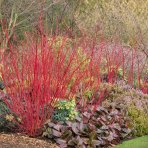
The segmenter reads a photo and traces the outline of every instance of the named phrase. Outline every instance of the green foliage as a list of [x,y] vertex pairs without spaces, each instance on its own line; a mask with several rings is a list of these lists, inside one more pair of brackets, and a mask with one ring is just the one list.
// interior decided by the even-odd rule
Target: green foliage
[[121,78],[122,78],[123,74],[123,69],[121,68],[119,68],[117,72],[118,77]]
[[60,121],[74,120],[78,114],[78,112],[76,110],[76,104],[74,99],[70,100],[61,100],[56,104],[56,108],[53,115],[53,120]]
[[8,114],[10,114],[10,112],[8,108],[4,102],[0,101],[0,127],[5,127],[3,126],[8,124],[8,119],[7,121],[8,117]]
[[136,138],[132,140],[126,141],[121,144],[116,146],[115,148],[147,148],[148,144],[148,136],[141,136],[143,137]]
[[88,65],[90,63],[90,59],[88,58],[86,53],[84,53],[84,49],[80,47],[78,47],[77,51],[79,62],[82,62],[83,63],[81,67],[81,70],[85,69]]
[[0,101],[0,115],[10,112],[8,108],[4,102],[2,101]]
[[93,95],[93,91],[89,90],[87,90],[84,92],[84,96],[88,98],[88,99],[92,99],[91,98]]
[[128,113],[132,121],[132,122],[134,129],[133,134],[136,136],[140,136],[147,135],[148,133],[148,115],[139,109],[134,106],[132,106],[128,108]]
[[10,130],[10,131],[14,128],[16,127],[16,122],[20,123],[21,121],[21,119],[19,118],[13,113],[11,111],[4,102],[0,100],[0,131],[3,130],[1,131],[6,130]]

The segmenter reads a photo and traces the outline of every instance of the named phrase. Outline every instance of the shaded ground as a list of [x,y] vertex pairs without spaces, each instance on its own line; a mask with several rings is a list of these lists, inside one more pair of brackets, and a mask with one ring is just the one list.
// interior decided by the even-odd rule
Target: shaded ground
[[24,136],[20,134],[10,134],[0,133],[0,148],[58,148],[58,146],[57,146],[54,144],[53,144],[49,141],[42,140],[34,138],[30,138],[26,136]]

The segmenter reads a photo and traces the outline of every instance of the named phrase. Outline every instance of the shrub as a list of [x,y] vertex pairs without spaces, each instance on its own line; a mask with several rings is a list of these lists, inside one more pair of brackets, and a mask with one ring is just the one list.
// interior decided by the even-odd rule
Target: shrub
[[[69,99],[73,97],[81,87],[82,83],[84,91],[92,86],[95,90],[100,83],[99,79],[99,74],[100,73],[96,74],[97,70],[96,63],[93,59],[94,53],[92,55],[91,47],[90,43],[87,43],[86,46],[82,47],[81,51],[85,56],[83,60],[79,60],[79,56],[77,52],[78,46],[81,44],[76,44],[72,47],[66,46],[68,37],[64,36],[60,39],[60,43],[56,47],[59,37],[54,36],[49,40],[48,35],[39,35],[35,37],[31,34],[26,36],[26,40],[19,45],[9,45],[10,50],[6,56],[4,56],[2,61],[3,65],[1,69],[2,78],[6,87],[6,93],[8,94],[8,98],[4,98],[4,101],[10,110],[19,118],[21,122],[15,120],[15,124],[17,124],[21,132],[25,132],[31,136],[37,135],[41,133],[44,122],[50,118],[53,112],[56,103],[59,98],[64,99]],[[87,60],[88,67],[84,68],[80,68]],[[95,75],[95,81],[88,79]],[[91,49],[90,51],[85,50],[88,48]],[[84,106],[87,107],[87,101]],[[82,46],[85,42],[81,42]]]
[[128,114],[130,117],[132,121],[132,124],[134,128],[133,134],[135,135],[133,136],[139,136],[148,135],[148,115],[136,107],[134,106],[130,106],[128,109]]
[[70,120],[74,120],[78,114],[77,110],[76,109],[76,104],[75,99],[70,99],[72,100],[67,101],[69,100],[62,100],[58,101],[56,105],[55,106],[55,110],[53,114],[52,119],[56,121],[65,121],[63,122]]
[[[140,49],[144,49],[146,51],[147,47],[146,48],[147,43],[147,39],[148,35],[146,27],[147,26],[146,21],[142,21],[146,19],[147,19],[147,13],[146,9],[147,1],[143,0],[139,1],[140,0],[117,0],[119,1],[113,0],[109,0],[111,1],[105,0],[99,0],[101,1],[94,0],[92,0],[87,1],[82,1],[77,9],[75,17],[77,25],[80,29],[81,30],[85,31],[92,34],[97,31],[95,26],[97,26],[99,35],[100,33],[101,35],[103,31],[105,35],[105,37],[109,38],[115,36],[120,36],[120,40],[121,40],[128,45],[134,46],[138,43],[140,47]],[[144,45],[144,48],[142,46],[140,45]]]

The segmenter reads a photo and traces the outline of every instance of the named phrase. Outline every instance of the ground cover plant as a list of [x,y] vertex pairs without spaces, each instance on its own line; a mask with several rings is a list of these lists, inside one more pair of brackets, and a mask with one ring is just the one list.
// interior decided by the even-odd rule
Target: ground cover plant
[[53,120],[49,120],[45,125],[45,132],[42,134],[45,136],[56,141],[59,145],[61,148],[66,147],[89,147],[87,146],[94,147],[107,147],[112,146],[116,144],[123,139],[131,135],[131,129],[129,128],[128,121],[122,112],[123,112],[121,108],[111,106],[107,108],[102,107],[98,107],[95,112],[90,109],[89,110],[82,113],[78,116],[72,121],[67,121],[64,123],[57,121]]
[[[107,88],[108,92],[108,94],[105,101],[103,101],[103,106],[110,106],[111,104],[115,106],[120,106],[125,112],[125,116],[128,116],[130,120],[130,125],[132,128],[132,134],[134,137],[136,136],[140,137],[139,136],[147,135],[148,133],[147,129],[148,127],[147,121],[148,113],[148,108],[147,110],[148,102],[148,95],[143,93],[139,90],[136,90],[134,89],[130,86],[126,84],[125,83],[123,80],[119,80],[117,84],[112,85],[105,83],[107,84],[103,84],[103,87]],[[124,103],[123,101],[124,99]]]

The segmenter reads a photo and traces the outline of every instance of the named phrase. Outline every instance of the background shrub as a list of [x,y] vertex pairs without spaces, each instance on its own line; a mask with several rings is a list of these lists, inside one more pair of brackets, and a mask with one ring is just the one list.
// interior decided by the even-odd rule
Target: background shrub
[[136,107],[134,106],[130,106],[128,109],[128,113],[130,118],[131,118],[134,129],[133,133],[135,137],[136,136],[141,136],[148,135],[148,114],[147,114],[144,112],[140,110]]
[[[9,23],[10,31],[13,26],[17,27],[15,29],[20,36],[23,35],[21,31],[31,30],[37,27],[38,21],[37,21],[41,12],[43,12],[44,20],[44,25],[55,32],[61,32],[65,30],[70,30],[74,33],[86,32],[89,34],[93,34],[97,31],[99,35],[98,38],[102,38],[102,35],[108,38],[113,38],[118,36],[126,45],[131,46],[139,45],[137,46],[146,53],[147,45],[148,34],[147,27],[147,18],[148,14],[147,7],[148,2],[144,0],[110,0],[111,1],[105,0],[86,0],[82,1],[76,0],[77,1],[67,0],[52,1],[48,0],[44,1],[37,0],[33,0],[30,4],[30,0],[0,0],[0,6],[1,10],[0,13],[2,18],[7,18]],[[10,35],[13,33],[11,31]]]

